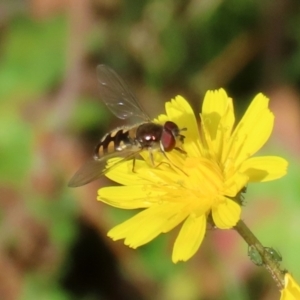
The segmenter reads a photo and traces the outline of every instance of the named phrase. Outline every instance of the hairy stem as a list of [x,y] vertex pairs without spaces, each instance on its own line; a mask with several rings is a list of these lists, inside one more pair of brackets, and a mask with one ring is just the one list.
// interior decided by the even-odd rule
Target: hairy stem
[[275,281],[279,289],[282,290],[284,287],[284,276],[287,271],[280,269],[280,263],[277,258],[265,249],[270,249],[263,246],[259,240],[256,237],[242,220],[239,220],[237,224],[234,228],[243,238],[246,242],[252,249],[256,250],[261,259],[262,263],[261,265],[265,267]]

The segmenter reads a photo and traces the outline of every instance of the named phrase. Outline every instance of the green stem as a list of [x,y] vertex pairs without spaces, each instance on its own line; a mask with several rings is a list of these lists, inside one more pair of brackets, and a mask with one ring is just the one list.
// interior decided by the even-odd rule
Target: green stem
[[243,238],[249,246],[256,249],[262,259],[262,264],[271,275],[272,277],[275,281],[279,289],[282,290],[284,287],[284,276],[286,271],[282,270],[279,263],[266,249],[260,242],[247,226],[241,219],[234,228]]

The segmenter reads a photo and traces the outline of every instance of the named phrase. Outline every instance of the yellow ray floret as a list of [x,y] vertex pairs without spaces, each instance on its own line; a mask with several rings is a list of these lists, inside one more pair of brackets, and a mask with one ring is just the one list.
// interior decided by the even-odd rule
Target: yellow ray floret
[[299,300],[300,298],[300,287],[293,277],[288,273],[286,273],[285,276],[284,281],[285,279],[285,287],[281,292],[281,296],[280,300]]

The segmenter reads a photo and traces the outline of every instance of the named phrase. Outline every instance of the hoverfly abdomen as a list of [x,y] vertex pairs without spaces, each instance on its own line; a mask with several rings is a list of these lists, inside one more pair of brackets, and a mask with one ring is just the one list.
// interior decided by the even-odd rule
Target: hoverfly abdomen
[[134,142],[133,137],[132,139],[130,130],[123,128],[117,128],[117,129],[110,132],[103,137],[98,145],[96,146],[94,155],[95,159],[98,159],[108,154],[121,151],[125,149],[126,147],[131,146]]

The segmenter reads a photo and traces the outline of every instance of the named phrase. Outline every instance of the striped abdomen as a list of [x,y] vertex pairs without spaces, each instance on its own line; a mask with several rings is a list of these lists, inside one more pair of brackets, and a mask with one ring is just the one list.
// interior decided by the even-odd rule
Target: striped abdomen
[[128,128],[124,127],[125,128],[118,128],[108,133],[101,139],[100,143],[96,146],[95,151],[95,158],[100,158],[104,156],[105,155],[116,152],[120,152],[128,147],[133,147],[131,146],[136,145],[135,136],[136,131],[136,127],[132,128]]

